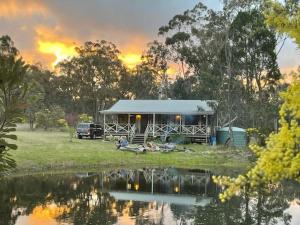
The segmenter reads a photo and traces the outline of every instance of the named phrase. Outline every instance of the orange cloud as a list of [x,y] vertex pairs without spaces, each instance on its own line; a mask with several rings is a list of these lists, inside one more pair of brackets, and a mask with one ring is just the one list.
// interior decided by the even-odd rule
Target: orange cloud
[[66,44],[62,42],[52,42],[38,41],[38,50],[42,53],[51,54],[55,56],[56,58],[54,62],[52,62],[52,66],[54,67],[60,62],[71,57],[76,55],[75,46],[69,46]]
[[0,9],[0,17],[9,18],[15,17],[32,15],[36,14],[41,15],[45,15],[49,12],[47,8],[43,5],[41,1],[29,0],[24,0],[20,1],[16,0],[1,0]]
[[47,55],[51,57],[48,57],[49,61],[48,60],[47,65],[52,67],[53,68],[61,61],[76,55],[75,46],[76,46],[75,41],[69,38],[65,37],[62,33],[61,29],[58,25],[52,29],[45,27],[42,26],[35,29],[36,33],[36,50],[42,55]]

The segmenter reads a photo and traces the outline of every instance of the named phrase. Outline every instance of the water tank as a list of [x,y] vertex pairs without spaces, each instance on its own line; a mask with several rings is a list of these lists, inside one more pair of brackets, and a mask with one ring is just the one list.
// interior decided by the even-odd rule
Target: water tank
[[[247,139],[246,130],[241,128],[236,127],[232,127],[233,136],[234,142],[233,141],[233,146],[238,147],[246,147],[247,143]],[[217,131],[217,143],[223,145],[225,144],[229,137],[229,127],[222,127],[224,128],[219,128]]]

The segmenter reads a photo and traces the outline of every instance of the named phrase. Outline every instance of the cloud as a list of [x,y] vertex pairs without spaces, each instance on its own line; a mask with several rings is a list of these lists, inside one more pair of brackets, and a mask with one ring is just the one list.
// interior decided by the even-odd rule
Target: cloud
[[1,0],[0,9],[0,17],[6,18],[8,19],[16,17],[27,16],[31,16],[35,14],[42,15],[46,15],[49,13],[48,8],[46,8],[42,1],[34,0],[21,0],[23,1],[15,0]]
[[47,54],[51,56],[55,56],[55,60],[52,59],[51,62],[46,62],[48,67],[50,63],[52,68],[54,68],[57,63],[63,60],[71,57],[76,55],[77,54],[75,50],[76,42],[75,40],[65,36],[61,27],[57,26],[53,27],[52,29],[47,27],[41,26],[38,27],[34,29],[36,34],[35,38],[36,42],[35,41],[36,45],[35,47],[37,51],[43,54]]
[[[158,27],[166,24],[173,16],[193,7],[200,0],[91,0],[87,1],[77,0],[0,0],[0,26],[1,34],[6,34],[10,35],[26,60],[31,63],[40,62],[49,67],[59,58],[57,51],[66,52],[70,55],[72,51],[70,48],[75,45],[81,45],[86,41],[106,40],[114,43],[121,52],[125,55],[131,54],[140,55],[147,47],[147,43],[157,38]],[[284,48],[279,56],[279,64],[281,68],[289,68],[296,67],[300,60],[300,53],[296,49],[295,45],[288,45],[291,47]],[[216,8],[220,8],[220,0],[202,0],[211,7]],[[47,51],[41,46],[47,46]],[[51,53],[50,50],[57,52]]]

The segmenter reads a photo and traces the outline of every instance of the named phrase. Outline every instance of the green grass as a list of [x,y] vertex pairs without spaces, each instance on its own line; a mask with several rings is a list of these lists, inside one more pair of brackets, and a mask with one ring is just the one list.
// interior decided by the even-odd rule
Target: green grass
[[222,172],[227,169],[231,171],[235,169],[245,169],[249,164],[246,158],[246,154],[244,150],[225,149],[220,147],[213,147],[205,145],[193,144],[185,146],[195,151],[190,153],[178,152],[165,153],[155,152],[148,152],[145,154],[137,154],[130,152],[117,151],[114,142],[105,142],[100,139],[94,140],[84,139],[82,140],[74,139],[70,142],[68,133],[60,132],[28,131],[16,131],[18,138],[16,142],[19,150],[11,151],[12,157],[17,161],[17,166],[16,173],[29,172],[37,172],[58,171],[99,168],[108,167],[130,167],[134,168],[139,167],[167,167],[192,168],[201,168],[205,169],[218,168],[222,168]]

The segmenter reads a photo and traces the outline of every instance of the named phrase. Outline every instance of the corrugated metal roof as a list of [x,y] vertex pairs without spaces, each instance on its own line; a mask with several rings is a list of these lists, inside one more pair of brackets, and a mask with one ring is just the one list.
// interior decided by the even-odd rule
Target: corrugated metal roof
[[218,102],[209,100],[207,101],[197,100],[120,100],[111,107],[111,108],[107,110],[101,111],[101,113],[106,114],[125,114],[129,113],[136,114],[150,114],[154,113],[161,114],[214,114],[214,111],[210,104],[211,103],[216,103]]

